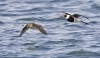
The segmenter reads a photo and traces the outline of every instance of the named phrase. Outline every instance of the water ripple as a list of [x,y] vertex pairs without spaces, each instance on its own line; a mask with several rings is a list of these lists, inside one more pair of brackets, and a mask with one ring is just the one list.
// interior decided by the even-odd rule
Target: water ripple
[[[21,57],[25,57],[30,58],[28,57],[39,58],[78,58],[100,58],[100,36],[100,19],[99,21],[100,16],[99,11],[100,13],[100,1],[98,0],[90,1],[92,0],[79,0],[75,1],[67,0],[23,0],[19,1],[15,0],[0,0],[0,57],[3,58],[9,57],[12,58]],[[60,17],[64,11],[72,14],[76,13],[84,15],[88,17],[89,17],[90,21],[83,19],[81,20],[84,20],[89,23],[88,24],[84,24],[79,22],[75,23],[70,23],[66,20],[65,19]],[[49,35],[45,35],[39,32],[40,31],[30,30],[26,31],[24,35],[20,37],[19,35],[23,27],[22,24],[27,23],[29,23],[32,22],[42,25],[48,34]]]
[[0,24],[4,24],[4,23],[0,21]]

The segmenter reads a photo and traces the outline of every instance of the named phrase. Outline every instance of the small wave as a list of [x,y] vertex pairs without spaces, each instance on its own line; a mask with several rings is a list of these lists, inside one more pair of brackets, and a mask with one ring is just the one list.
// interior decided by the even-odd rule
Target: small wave
[[25,49],[30,50],[35,50],[40,47],[38,46],[31,47],[31,46]]
[[27,21],[40,21],[53,22],[58,22],[60,21],[58,20],[63,21],[59,19],[61,18],[59,18],[47,19],[40,17],[39,18],[35,18],[31,17],[32,18],[24,18],[18,19],[16,20]]
[[74,28],[72,27],[79,28],[84,28],[82,24],[78,23],[70,23],[64,26],[67,27],[71,27]]
[[71,51],[73,52],[77,52],[75,53],[80,52],[78,53],[83,52],[90,52],[90,51],[82,49],[79,50]]
[[48,41],[43,44],[49,44],[47,45],[52,44],[52,45],[55,44],[59,44],[64,42],[62,41]]
[[46,19],[39,17],[40,18],[36,18],[30,17],[32,18],[26,18],[16,19],[19,20],[30,21],[48,21]]
[[59,23],[61,22],[64,23],[62,22],[67,21],[60,18],[53,18],[51,19],[44,19],[43,21],[49,22],[53,22],[57,23],[58,22]]
[[100,10],[100,5],[98,3],[94,3],[91,5],[93,8],[94,9]]
[[67,40],[62,40],[65,42],[73,44],[79,44],[85,41],[81,40],[79,40],[73,39],[69,39]]
[[19,20],[23,20],[28,21],[32,21],[37,18],[22,18],[20,19],[16,19]]
[[4,23],[0,21],[0,24],[4,24]]
[[92,45],[89,47],[96,48],[100,48],[99,44],[98,46],[97,44],[99,43]]
[[69,2],[71,0],[59,0],[55,1],[57,0],[53,0],[50,2],[61,2],[66,1],[64,2]]
[[81,50],[72,51],[67,54],[70,55],[78,55],[83,56],[81,55],[87,56],[85,55],[90,56],[100,56],[100,54],[96,52],[88,51],[89,50],[79,49]]
[[30,43],[25,43],[21,45],[32,45],[36,44],[32,42]]
[[53,19],[60,20],[65,20],[63,18],[59,17]]
[[90,23],[95,24],[100,23],[96,21],[91,21]]

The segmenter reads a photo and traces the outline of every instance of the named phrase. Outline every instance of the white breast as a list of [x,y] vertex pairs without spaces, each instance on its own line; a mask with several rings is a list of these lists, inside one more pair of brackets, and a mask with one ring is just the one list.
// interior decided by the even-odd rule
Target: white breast
[[75,18],[74,16],[74,22],[79,22],[78,18]]
[[29,28],[34,29],[36,29],[36,27],[35,27],[31,24],[29,24]]

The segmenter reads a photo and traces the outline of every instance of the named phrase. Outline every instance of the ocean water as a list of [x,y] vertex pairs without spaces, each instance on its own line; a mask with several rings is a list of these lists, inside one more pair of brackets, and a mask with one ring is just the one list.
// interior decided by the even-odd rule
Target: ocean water
[[[13,58],[17,58],[21,57],[26,58],[100,58],[100,1],[98,0],[0,0],[0,58],[7,58],[5,57]],[[72,14],[76,13],[87,16],[90,19],[88,20],[81,17],[80,20],[82,20],[90,24],[79,23],[81,22],[73,23],[71,23],[67,22],[64,18],[60,18],[60,17],[64,11],[65,12]],[[33,22],[42,25],[48,34],[49,35],[45,35],[40,32],[37,30],[32,30],[30,29],[24,33],[20,38],[19,35],[23,27],[22,25],[25,23],[29,23]]]

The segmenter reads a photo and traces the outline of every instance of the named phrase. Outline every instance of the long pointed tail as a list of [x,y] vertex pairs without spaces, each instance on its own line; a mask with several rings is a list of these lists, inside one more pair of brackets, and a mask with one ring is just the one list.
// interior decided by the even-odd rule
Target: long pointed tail
[[81,21],[80,22],[87,24],[89,23],[82,21]]
[[82,15],[81,16],[89,20],[89,21],[91,20],[87,17]]

